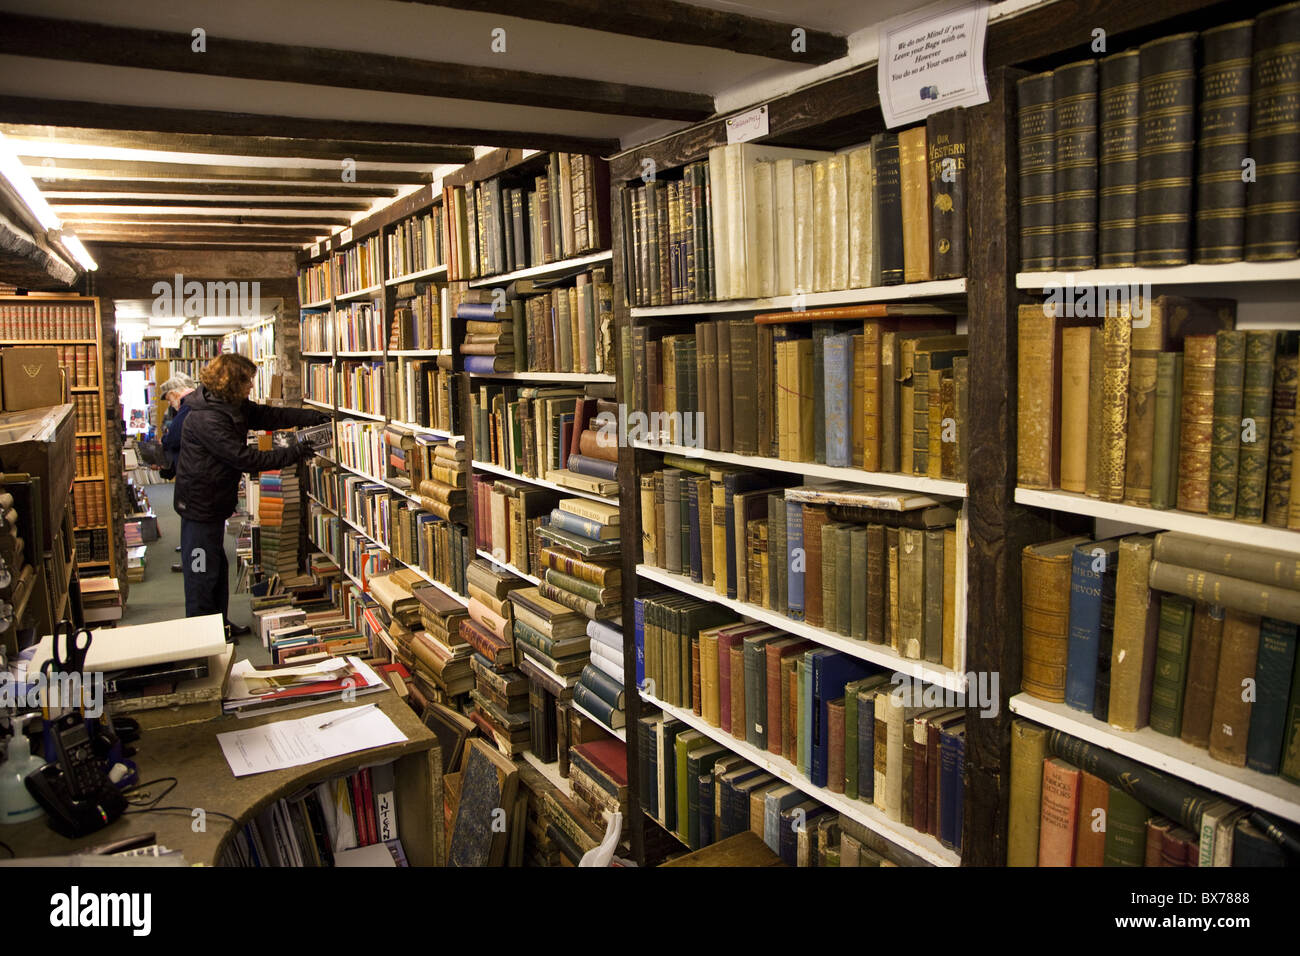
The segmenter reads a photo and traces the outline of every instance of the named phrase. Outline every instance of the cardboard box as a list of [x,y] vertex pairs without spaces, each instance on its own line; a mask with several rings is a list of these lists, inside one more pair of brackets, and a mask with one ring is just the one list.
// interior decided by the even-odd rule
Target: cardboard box
[[59,351],[53,347],[12,347],[0,351],[0,377],[2,381],[4,407],[5,411],[17,411],[58,405],[64,401],[63,375],[59,365]]

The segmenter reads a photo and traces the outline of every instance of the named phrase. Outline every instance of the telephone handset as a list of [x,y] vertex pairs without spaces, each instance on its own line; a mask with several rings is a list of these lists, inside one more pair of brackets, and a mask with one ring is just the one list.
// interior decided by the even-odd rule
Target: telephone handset
[[45,733],[52,737],[57,760],[24,778],[27,788],[48,815],[49,826],[67,837],[78,837],[96,831],[117,819],[126,809],[126,799],[105,773],[102,762],[95,753],[94,742],[84,717],[73,711],[46,725]]

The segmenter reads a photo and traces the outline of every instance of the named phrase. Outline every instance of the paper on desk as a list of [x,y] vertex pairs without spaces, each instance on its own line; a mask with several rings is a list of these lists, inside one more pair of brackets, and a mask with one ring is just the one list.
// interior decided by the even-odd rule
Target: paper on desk
[[336,724],[326,729],[319,729],[322,723],[347,712],[350,708],[341,709],[298,719],[272,722],[255,728],[219,734],[217,738],[234,776],[238,777],[303,765],[337,756],[407,740],[405,734],[379,709],[371,707],[368,713]]

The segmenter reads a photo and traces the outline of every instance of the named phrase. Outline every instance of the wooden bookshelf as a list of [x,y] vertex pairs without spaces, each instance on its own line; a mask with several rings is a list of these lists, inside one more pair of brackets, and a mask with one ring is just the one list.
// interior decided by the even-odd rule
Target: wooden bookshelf
[[554,278],[582,271],[590,267],[610,261],[612,254],[610,250],[603,250],[496,275],[468,280],[469,288],[487,288],[508,283],[518,279]]
[[965,296],[968,280],[959,278],[836,291],[810,292],[797,296],[793,295],[748,299],[730,299],[663,306],[640,306],[631,308],[631,314],[634,319],[665,316],[690,316],[703,314],[750,313],[873,303],[902,302],[919,299],[933,299]]

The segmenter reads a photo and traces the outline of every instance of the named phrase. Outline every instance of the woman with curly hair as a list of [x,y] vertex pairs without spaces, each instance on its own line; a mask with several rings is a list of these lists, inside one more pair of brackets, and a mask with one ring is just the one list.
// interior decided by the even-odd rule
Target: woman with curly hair
[[245,356],[223,352],[202,370],[199,387],[183,399],[188,410],[181,434],[174,505],[181,518],[181,543],[187,618],[220,612],[225,620],[228,640],[250,632],[247,627],[232,625],[228,617],[228,564],[224,543],[225,523],[235,510],[241,473],[281,469],[311,456],[312,450],[307,444],[261,452],[247,443],[249,430],[269,430],[315,425],[329,419],[315,410],[272,407],[249,401],[257,366]]

